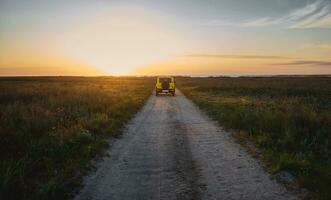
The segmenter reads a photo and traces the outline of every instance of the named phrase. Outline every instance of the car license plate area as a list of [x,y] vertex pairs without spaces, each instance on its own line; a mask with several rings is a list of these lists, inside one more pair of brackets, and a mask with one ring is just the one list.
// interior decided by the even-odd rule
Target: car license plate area
[[165,93],[170,91],[168,90],[162,90],[162,92],[166,92]]

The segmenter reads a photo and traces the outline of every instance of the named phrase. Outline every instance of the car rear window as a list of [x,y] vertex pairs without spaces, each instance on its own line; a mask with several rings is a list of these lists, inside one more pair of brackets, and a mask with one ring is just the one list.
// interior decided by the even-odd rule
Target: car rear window
[[159,81],[162,82],[171,82],[171,78],[159,78]]

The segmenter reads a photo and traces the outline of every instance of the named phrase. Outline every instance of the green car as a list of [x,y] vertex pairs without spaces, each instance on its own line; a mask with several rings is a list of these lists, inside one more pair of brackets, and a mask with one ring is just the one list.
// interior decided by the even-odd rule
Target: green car
[[170,94],[174,96],[175,96],[175,78],[173,77],[157,77],[157,80],[155,88],[155,93],[157,97],[160,93],[165,93]]

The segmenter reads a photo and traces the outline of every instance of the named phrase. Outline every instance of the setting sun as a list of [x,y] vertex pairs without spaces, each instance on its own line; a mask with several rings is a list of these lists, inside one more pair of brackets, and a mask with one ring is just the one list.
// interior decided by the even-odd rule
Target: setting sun
[[122,75],[126,74],[135,67],[146,65],[161,61],[175,55],[177,53],[183,51],[182,43],[183,41],[180,37],[179,33],[169,24],[160,18],[156,19],[152,14],[147,14],[137,8],[119,8],[116,10],[112,9],[99,13],[95,16],[75,25],[72,29],[67,30],[66,32],[59,36],[58,50],[65,53],[65,55],[97,68],[109,74]]

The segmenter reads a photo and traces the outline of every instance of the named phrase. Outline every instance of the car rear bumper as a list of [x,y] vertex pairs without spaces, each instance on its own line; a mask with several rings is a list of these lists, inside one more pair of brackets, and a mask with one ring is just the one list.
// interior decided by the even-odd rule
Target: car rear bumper
[[156,92],[161,93],[171,93],[175,92],[175,89],[162,89],[156,88]]

